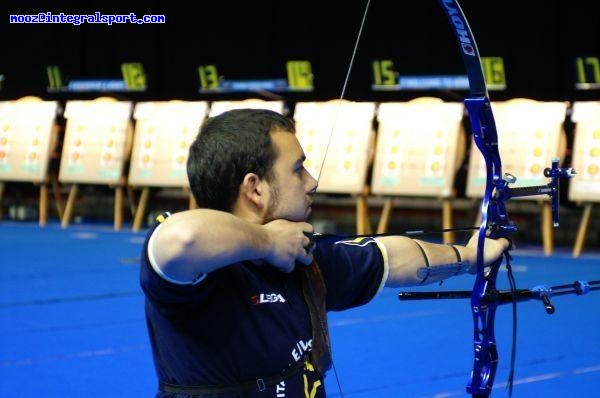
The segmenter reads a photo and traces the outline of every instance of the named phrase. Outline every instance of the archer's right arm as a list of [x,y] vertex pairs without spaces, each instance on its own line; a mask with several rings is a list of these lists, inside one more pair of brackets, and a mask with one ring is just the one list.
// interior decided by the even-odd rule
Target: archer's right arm
[[285,272],[292,272],[296,260],[309,265],[313,255],[306,252],[305,247],[310,243],[304,232],[312,233],[313,229],[310,224],[303,222],[292,222],[284,220],[276,220],[264,225],[249,222],[230,213],[207,209],[195,209],[174,214],[161,223],[155,230],[149,241],[148,253],[154,266],[170,279],[181,281],[192,281],[199,275],[205,274],[225,266],[244,260],[263,260]]

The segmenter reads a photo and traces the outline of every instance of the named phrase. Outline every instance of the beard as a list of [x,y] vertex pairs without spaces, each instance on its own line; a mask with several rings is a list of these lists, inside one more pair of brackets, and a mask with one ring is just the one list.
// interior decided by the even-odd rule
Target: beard
[[274,183],[270,188],[270,198],[265,215],[265,224],[276,219],[276,211],[279,206],[280,198],[279,190],[278,185]]

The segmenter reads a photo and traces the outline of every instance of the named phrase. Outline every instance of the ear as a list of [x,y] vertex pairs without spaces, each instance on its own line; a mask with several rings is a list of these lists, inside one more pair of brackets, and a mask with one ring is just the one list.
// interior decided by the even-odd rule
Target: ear
[[243,199],[252,203],[258,208],[261,209],[266,205],[268,199],[266,193],[268,192],[268,188],[265,180],[259,178],[259,176],[254,173],[249,173],[244,176],[244,178],[240,187],[240,195]]

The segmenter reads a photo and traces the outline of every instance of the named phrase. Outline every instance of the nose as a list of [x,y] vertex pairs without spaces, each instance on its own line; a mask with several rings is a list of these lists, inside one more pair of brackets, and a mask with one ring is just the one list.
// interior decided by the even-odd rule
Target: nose
[[315,194],[318,186],[318,181],[309,173],[307,173],[308,177],[308,188],[309,186],[308,192],[310,195]]

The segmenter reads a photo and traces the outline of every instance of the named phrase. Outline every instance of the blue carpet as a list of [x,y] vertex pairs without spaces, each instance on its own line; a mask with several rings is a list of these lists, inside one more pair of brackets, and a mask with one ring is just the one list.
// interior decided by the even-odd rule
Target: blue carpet
[[[84,396],[88,398],[121,396],[152,397],[156,383],[143,314],[143,297],[138,285],[138,261],[143,234],[126,231],[114,232],[110,226],[97,225],[73,226],[63,230],[57,224],[41,228],[32,223],[1,222],[0,231],[0,397],[35,397]],[[386,289],[370,304],[350,311],[329,314],[337,376],[345,397],[463,397],[472,364],[471,340],[472,326],[468,300],[398,301],[396,289]],[[548,316],[539,301],[519,303],[516,379],[513,397],[559,397],[592,396],[600,389],[600,313],[600,291],[584,296],[571,295],[552,298],[557,313]],[[585,254],[579,259],[571,259],[568,248],[545,258],[537,248],[514,251],[514,266],[518,287],[528,288],[539,284],[558,285],[579,279],[600,280],[600,253]],[[500,361],[494,397],[507,396],[503,384],[508,374],[512,326],[510,305],[498,309],[496,328]],[[474,277],[462,276],[445,282],[440,288],[470,290]],[[330,372],[325,382],[329,396],[341,396],[334,372]],[[500,287],[508,286],[503,272],[497,281]],[[437,285],[417,290],[436,290]]]

